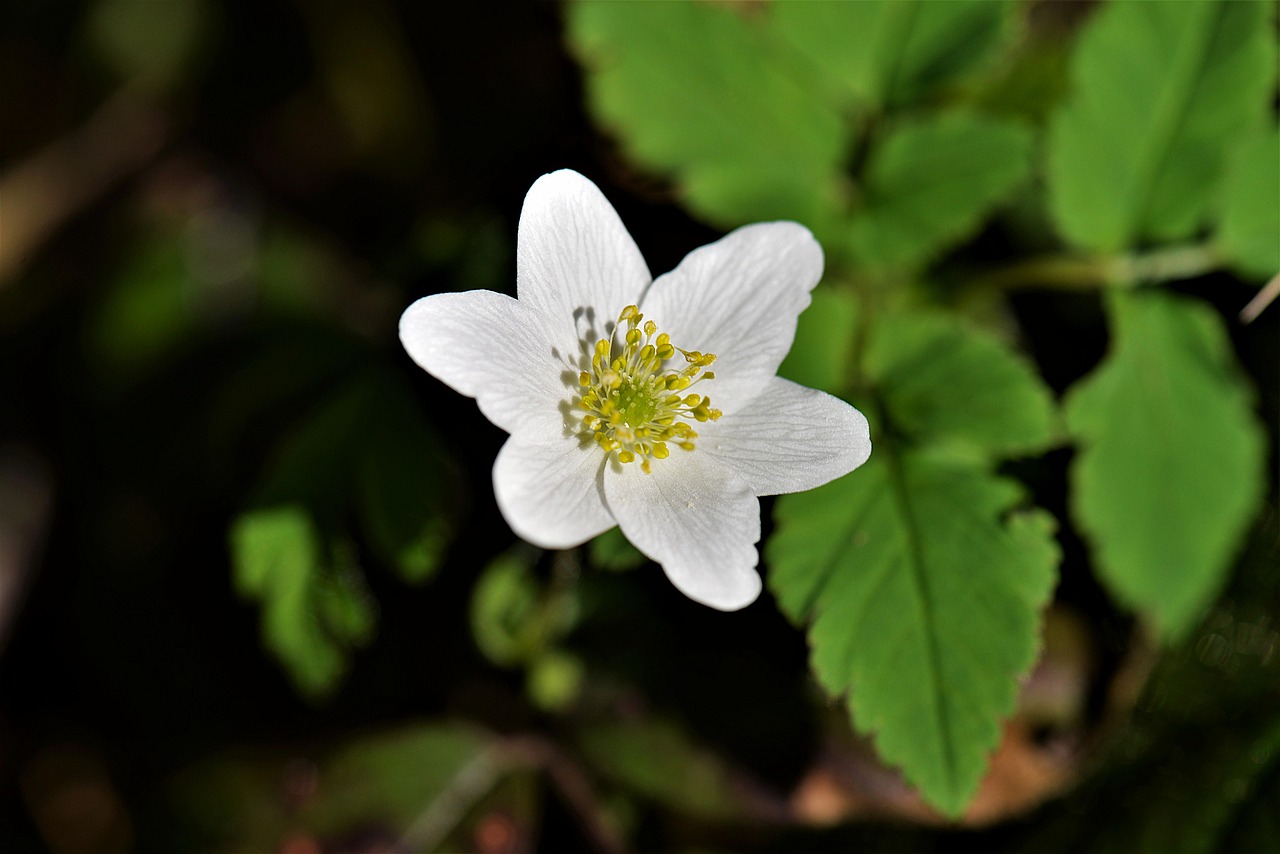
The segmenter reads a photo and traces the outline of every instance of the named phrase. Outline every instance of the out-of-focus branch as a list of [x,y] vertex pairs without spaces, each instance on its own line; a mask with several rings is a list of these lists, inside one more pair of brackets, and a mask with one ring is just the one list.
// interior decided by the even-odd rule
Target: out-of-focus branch
[[48,530],[53,499],[53,479],[47,463],[33,451],[20,446],[0,446],[0,653],[4,649],[13,620],[19,611]]
[[67,222],[122,180],[151,161],[169,139],[171,128],[167,117],[159,108],[131,90],[122,90],[105,102],[85,124],[18,163],[0,177],[0,289],[17,277],[42,246]]
[[1273,302],[1280,296],[1280,273],[1277,273],[1241,311],[1239,317],[1242,323],[1248,324],[1254,320]]
[[1149,252],[1118,255],[1076,256],[1055,255],[1018,261],[1008,266],[983,272],[975,280],[984,287],[1002,289],[1041,288],[1067,290],[1095,290],[1110,286],[1131,286],[1153,282],[1173,281],[1192,278],[1216,271],[1222,267],[1222,260],[1209,246],[1197,244],[1163,247]]
[[551,784],[577,819],[580,827],[593,849],[603,854],[623,854],[627,848],[616,830],[604,820],[604,814],[586,773],[577,763],[550,740],[536,735],[522,735],[507,738],[480,753],[457,774],[449,785],[423,812],[402,835],[395,850],[433,851],[440,845],[464,817],[498,782],[504,775],[516,769],[535,769],[545,772]]

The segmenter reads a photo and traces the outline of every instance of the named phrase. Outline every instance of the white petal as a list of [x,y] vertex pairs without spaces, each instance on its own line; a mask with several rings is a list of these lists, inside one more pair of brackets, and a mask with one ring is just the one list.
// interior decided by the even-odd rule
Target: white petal
[[545,315],[507,296],[487,290],[432,295],[414,302],[400,318],[400,336],[403,346],[417,364],[463,395],[476,398],[481,411],[497,426],[513,433],[517,430],[547,439],[567,435],[564,414],[576,380],[576,371],[569,367],[569,357],[554,346],[554,331]]
[[493,477],[495,495],[500,510],[514,532],[527,541],[543,548],[568,548],[576,546],[613,527],[616,523],[603,502],[600,481],[605,454],[595,444],[583,448],[576,438],[538,443],[514,435],[503,446],[494,464]]
[[604,470],[605,502],[628,539],[642,552],[661,564],[671,582],[688,597],[711,607],[727,611],[740,609],[757,599],[762,586],[756,568],[758,555],[754,544],[760,539],[760,505],[747,484],[712,456],[696,452],[675,451],[671,458],[654,462],[652,475],[645,474],[637,464],[607,465]]
[[543,311],[562,327],[565,342],[583,341],[589,346],[606,335],[605,324],[615,322],[622,307],[637,302],[652,278],[639,250],[610,203],[592,181],[571,170],[562,170],[539,177],[526,195],[519,222],[517,254],[517,292],[519,300]]
[[867,420],[858,410],[836,397],[774,376],[761,395],[713,424],[701,427],[697,453],[710,452],[744,479],[758,496],[798,492],[818,487],[855,469],[867,460],[872,448]]
[[823,251],[807,229],[789,221],[748,225],[688,254],[676,269],[655,280],[640,307],[680,348],[717,354],[714,370],[717,378],[702,389],[726,413],[755,394],[768,378],[774,376],[794,339],[797,317],[810,303],[810,292],[822,276]]

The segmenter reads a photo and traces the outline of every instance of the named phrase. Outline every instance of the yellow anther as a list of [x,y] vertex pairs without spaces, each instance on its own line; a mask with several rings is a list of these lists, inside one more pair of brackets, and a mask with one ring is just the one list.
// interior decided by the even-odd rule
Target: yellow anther
[[[659,333],[655,321],[646,321],[636,305],[629,305],[620,312],[615,329],[624,328],[623,334],[597,340],[592,353],[590,369],[579,373],[578,382],[584,390],[573,404],[584,413],[580,422],[582,434],[623,464],[640,460],[643,471],[650,472],[652,460],[668,459],[670,453],[669,442],[688,452],[694,450],[697,434],[688,423],[719,419],[721,411],[710,408],[710,398],[700,394],[678,394],[693,384],[715,376],[701,369],[715,361],[715,355],[695,350],[680,350],[671,344],[669,334]],[[686,356],[684,368],[663,370],[663,364],[678,352]]]

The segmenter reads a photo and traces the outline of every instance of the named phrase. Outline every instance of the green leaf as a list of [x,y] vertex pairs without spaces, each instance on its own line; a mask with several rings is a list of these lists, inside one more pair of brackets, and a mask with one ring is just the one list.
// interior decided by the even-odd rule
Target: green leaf
[[199,318],[194,309],[198,288],[188,271],[186,251],[179,234],[162,234],[145,241],[133,250],[117,276],[106,283],[102,300],[93,314],[88,332],[94,358],[91,364],[109,379],[126,378],[143,372],[150,367],[162,363],[185,343],[191,341],[199,330]]
[[1072,511],[1080,527],[1094,544],[1097,573],[1115,596],[1130,606],[1152,611],[1161,630],[1174,637],[1189,628],[1222,585],[1247,526],[1256,513],[1262,492],[1265,458],[1264,435],[1251,409],[1251,391],[1239,374],[1220,318],[1205,306],[1188,299],[1146,292],[1114,294],[1108,303],[1113,329],[1113,348],[1099,368],[1071,391],[1065,406],[1069,429],[1081,448],[1072,470]]
[[1240,272],[1249,277],[1266,280],[1280,271],[1280,128],[1273,127],[1269,132],[1244,140],[1228,164],[1223,211],[1217,234],[1217,248]]
[[917,263],[965,238],[976,230],[995,205],[1030,174],[1031,133],[1019,124],[965,113],[954,113],[902,122],[872,151],[863,176],[863,206],[856,212],[850,239],[856,257],[864,266],[895,267]]
[[769,6],[774,30],[814,63],[829,77],[833,86],[857,103],[879,109],[903,105],[921,99],[976,66],[995,46],[1004,31],[1011,4],[990,0],[962,0],[944,3],[921,0],[864,0],[844,3],[775,3]]
[[874,378],[893,426],[918,438],[956,438],[998,454],[1027,453],[1045,448],[1054,437],[1055,407],[1052,394],[1029,363],[991,335],[964,327],[952,318],[940,315],[898,313],[881,316],[872,327],[865,355],[865,370]]
[[770,43],[758,25],[732,10],[708,3],[645,4],[637,3],[585,2],[567,6],[569,40],[586,70],[589,104],[596,118],[616,133],[629,156],[650,169],[674,174],[691,209],[718,225],[729,226],[764,219],[791,218],[817,228],[834,207],[845,146],[845,129],[841,118],[818,94],[811,78],[798,67],[790,52]]
[[350,649],[366,644],[371,637],[374,617],[373,604],[357,570],[338,561],[327,564],[319,534],[307,513],[297,506],[279,506],[241,514],[231,529],[230,540],[236,587],[240,595],[261,602],[263,643],[285,667],[298,690],[315,699],[333,692],[345,670]]
[[[385,826],[403,831],[441,798],[448,797],[450,786],[470,784],[464,797],[476,797],[480,794],[468,790],[477,783],[493,785],[506,769],[494,749],[494,737],[478,728],[464,723],[431,723],[383,733],[347,744],[321,763],[319,796],[309,803],[303,818],[306,825],[322,833],[350,832],[356,827]],[[471,777],[461,781],[460,776],[469,773]]]
[[592,563],[603,569],[614,571],[624,571],[636,568],[644,564],[648,559],[632,545],[619,528],[615,527],[596,537],[589,543],[589,551]]
[[857,299],[851,292],[824,287],[813,292],[811,305],[799,316],[795,340],[779,370],[780,375],[803,385],[835,393],[842,391],[849,380],[848,370],[854,359],[855,341],[859,308]]
[[533,565],[540,552],[524,546],[518,546],[488,563],[473,592],[470,613],[472,631],[479,648],[494,663],[502,666],[533,665],[573,628],[579,616],[577,586],[566,582],[568,576],[558,567],[549,583],[540,584],[533,574]]
[[856,727],[874,735],[880,756],[899,766],[927,800],[949,815],[959,815],[977,789],[988,755],[998,742],[1000,719],[1013,710],[1018,678],[1034,661],[1040,610],[1051,594],[1058,557],[1051,518],[1041,511],[1010,514],[1022,498],[1019,486],[975,466],[937,460],[912,450],[898,456],[881,444],[860,470],[811,492],[785,496],[776,504],[777,528],[767,547],[771,568],[769,583],[783,611],[796,623],[808,622],[813,669],[822,685],[834,697],[845,693]]
[[345,385],[305,416],[296,429],[282,441],[274,458],[264,471],[257,492],[259,504],[295,502],[308,506],[328,528],[344,524],[353,501],[373,553],[396,569],[409,583],[421,583],[435,573],[453,529],[451,475],[438,454],[436,438],[408,391],[396,381],[364,376]]
[[365,533],[377,554],[397,569],[405,582],[422,583],[435,574],[453,532],[455,512],[449,501],[454,493],[451,474],[436,450],[438,442],[418,406],[401,386],[385,383],[368,413],[371,417],[363,433],[350,440],[363,446],[356,474],[359,508]]
[[579,695],[585,676],[585,668],[581,659],[574,655],[560,650],[550,650],[537,657],[528,671],[525,689],[536,706],[549,711],[561,711],[574,702]]
[[202,0],[167,0],[163,4],[145,0],[100,0],[92,8],[87,22],[91,41],[106,63],[123,79],[135,85],[141,84],[161,92],[173,90],[183,82],[183,75],[207,43],[206,35],[211,16],[207,3]]
[[1082,35],[1073,64],[1074,92],[1051,123],[1048,144],[1048,179],[1052,212],[1063,236],[1078,247],[1103,251],[1121,251],[1143,238],[1171,240],[1189,237],[1202,223],[1219,177],[1223,154],[1234,139],[1259,126],[1267,114],[1274,80],[1274,36],[1264,2],[1189,0],[1182,2],[1145,2],[1118,0],[1101,7]]
[[530,556],[517,549],[492,561],[484,570],[473,592],[470,615],[473,636],[483,654],[495,664],[507,666],[518,664],[535,656],[538,651],[529,636],[530,626],[534,623],[539,591],[531,572]]
[[642,721],[612,722],[586,726],[579,732],[579,746],[587,762],[604,775],[632,792],[679,812],[717,820],[729,820],[742,817],[743,809],[735,795],[729,771],[719,758],[693,742],[678,726],[666,721],[652,719]]

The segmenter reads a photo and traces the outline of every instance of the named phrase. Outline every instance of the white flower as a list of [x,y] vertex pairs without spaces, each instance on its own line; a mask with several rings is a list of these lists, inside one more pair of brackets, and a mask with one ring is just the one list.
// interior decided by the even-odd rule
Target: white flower
[[488,419],[511,434],[496,459],[492,476],[498,506],[516,534],[543,548],[572,548],[617,525],[637,548],[662,566],[671,581],[690,598],[715,608],[732,611],[752,603],[762,589],[757,567],[760,514],[758,496],[808,490],[841,476],[865,462],[871,449],[867,420],[846,402],[775,376],[823,268],[822,250],[807,229],[790,221],[748,225],[690,253],[675,270],[652,281],[645,262],[615,211],[593,182],[564,169],[537,179],[526,196],[518,228],[517,299],[489,291],[439,294],[420,299],[406,310],[400,322],[400,340],[416,363],[457,391],[474,398]]

